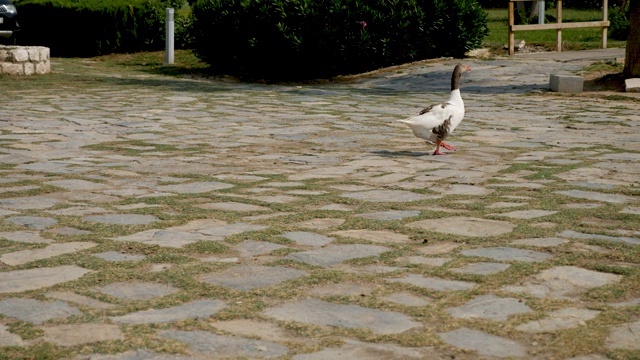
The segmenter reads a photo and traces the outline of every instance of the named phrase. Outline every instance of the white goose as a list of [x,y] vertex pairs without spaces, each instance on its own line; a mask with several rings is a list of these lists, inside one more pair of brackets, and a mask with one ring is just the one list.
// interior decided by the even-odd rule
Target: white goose
[[410,127],[416,137],[423,139],[432,144],[436,143],[436,149],[433,155],[442,155],[447,154],[439,152],[440,146],[448,150],[452,151],[456,148],[442,141],[453,132],[463,119],[465,112],[464,104],[460,94],[460,78],[463,73],[470,70],[469,66],[459,63],[454,69],[451,80],[451,90],[449,100],[443,103],[432,105],[422,110],[419,115],[405,120],[397,120],[404,123]]

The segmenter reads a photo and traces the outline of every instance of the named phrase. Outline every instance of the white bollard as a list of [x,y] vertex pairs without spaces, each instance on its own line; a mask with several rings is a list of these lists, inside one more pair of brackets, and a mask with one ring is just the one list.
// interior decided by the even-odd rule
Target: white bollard
[[167,8],[166,11],[166,45],[165,64],[173,64],[174,62],[174,8]]

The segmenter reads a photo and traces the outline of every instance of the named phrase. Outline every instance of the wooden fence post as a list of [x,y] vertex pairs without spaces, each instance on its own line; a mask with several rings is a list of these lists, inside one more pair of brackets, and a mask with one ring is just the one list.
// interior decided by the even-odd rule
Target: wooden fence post
[[514,18],[514,2],[510,1],[509,0],[508,9],[508,26],[509,30],[508,39],[509,55],[511,56],[515,54],[514,45],[515,39],[514,34],[513,27],[515,23]]
[[[556,51],[561,52],[562,50],[562,28],[558,27],[556,31]],[[556,4],[557,16],[557,23],[560,24],[562,23],[562,0],[557,0]]]

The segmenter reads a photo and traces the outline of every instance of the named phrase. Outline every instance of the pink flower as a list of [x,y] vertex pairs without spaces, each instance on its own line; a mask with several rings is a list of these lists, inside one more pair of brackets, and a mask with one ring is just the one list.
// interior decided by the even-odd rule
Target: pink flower
[[366,28],[367,24],[365,21],[360,21],[359,23],[362,27],[362,29]]

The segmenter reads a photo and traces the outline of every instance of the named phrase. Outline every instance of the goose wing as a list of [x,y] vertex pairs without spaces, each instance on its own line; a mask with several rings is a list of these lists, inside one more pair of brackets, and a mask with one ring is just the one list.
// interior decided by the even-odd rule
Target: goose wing
[[412,128],[421,128],[425,130],[431,130],[443,124],[447,120],[451,118],[457,118],[461,111],[454,105],[448,102],[443,103],[430,106],[422,110],[417,116],[404,120],[398,120],[408,125]]

